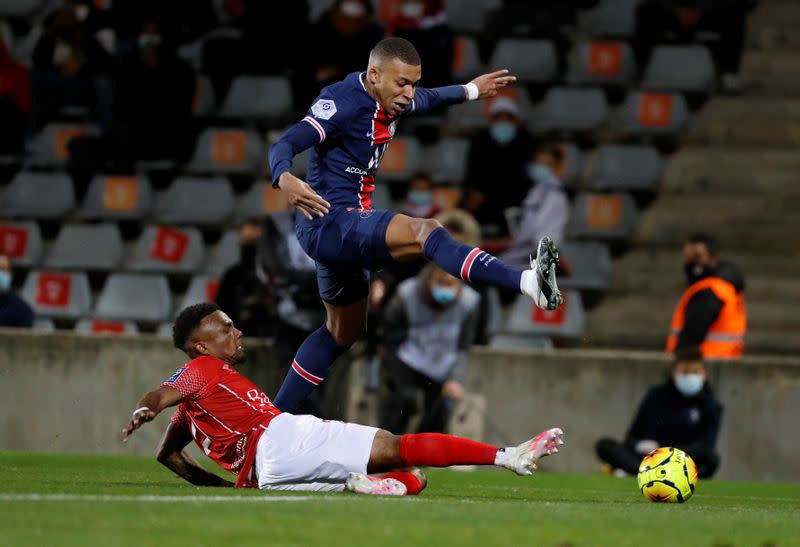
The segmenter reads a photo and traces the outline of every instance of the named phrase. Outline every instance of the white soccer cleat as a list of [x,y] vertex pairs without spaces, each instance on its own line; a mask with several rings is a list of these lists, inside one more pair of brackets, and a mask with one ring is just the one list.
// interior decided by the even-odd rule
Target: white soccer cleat
[[520,475],[527,476],[532,475],[537,468],[536,462],[542,457],[554,454],[558,452],[558,446],[564,445],[563,436],[563,431],[559,428],[553,428],[544,431],[535,437],[513,448],[508,449],[511,453],[506,460],[502,462],[502,466]]
[[387,496],[402,496],[407,494],[407,488],[403,483],[393,478],[383,478],[351,472],[348,477],[345,483],[345,491],[353,492],[359,494]]
[[535,259],[531,258],[531,269],[524,272],[521,284],[521,291],[532,298],[538,307],[548,310],[556,310],[563,302],[563,298],[557,286],[556,275],[559,254],[556,246],[549,236],[544,236],[539,242]]

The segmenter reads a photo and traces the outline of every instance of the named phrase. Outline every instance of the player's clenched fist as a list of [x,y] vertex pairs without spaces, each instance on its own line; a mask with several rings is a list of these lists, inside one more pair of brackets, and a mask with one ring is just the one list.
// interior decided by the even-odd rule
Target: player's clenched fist
[[123,442],[127,442],[132,433],[142,425],[147,422],[151,421],[156,415],[154,411],[147,407],[142,407],[133,411],[130,423],[123,429],[124,436],[123,438]]
[[476,86],[478,90],[478,99],[484,99],[494,97],[500,88],[504,87],[516,81],[516,76],[508,75],[508,69],[501,70],[479,76],[470,82]]
[[287,172],[282,174],[278,184],[282,191],[287,192],[290,205],[298,209],[308,220],[312,220],[313,215],[323,216],[329,212],[330,204],[313,190],[310,185]]

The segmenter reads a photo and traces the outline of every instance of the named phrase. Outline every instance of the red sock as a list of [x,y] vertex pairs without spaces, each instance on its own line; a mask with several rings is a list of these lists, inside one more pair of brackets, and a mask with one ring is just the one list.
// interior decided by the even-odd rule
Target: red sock
[[453,465],[490,465],[494,464],[498,448],[490,445],[467,439],[436,433],[404,434],[400,441],[400,456],[405,465],[412,466],[446,467]]
[[407,489],[407,495],[418,495],[424,488],[424,486],[417,476],[410,472],[406,471],[398,471],[390,473],[381,476],[381,478],[393,478],[403,483]]

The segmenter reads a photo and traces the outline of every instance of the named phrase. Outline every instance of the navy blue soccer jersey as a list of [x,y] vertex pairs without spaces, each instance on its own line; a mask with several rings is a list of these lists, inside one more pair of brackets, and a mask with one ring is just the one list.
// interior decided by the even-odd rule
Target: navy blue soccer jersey
[[[430,89],[417,88],[414,98],[405,112],[395,117],[389,116],[382,107],[367,91],[365,84],[366,73],[351,73],[343,80],[323,89],[302,120],[290,128],[270,150],[269,158],[273,182],[275,186],[281,174],[290,170],[292,158],[303,150],[311,148],[306,180],[317,193],[331,204],[332,211],[342,207],[368,210],[372,210],[371,197],[380,163],[394,135],[399,118],[412,113],[429,111],[444,105],[463,102],[466,98],[465,87],[458,85]],[[298,217],[300,223],[305,219]]]

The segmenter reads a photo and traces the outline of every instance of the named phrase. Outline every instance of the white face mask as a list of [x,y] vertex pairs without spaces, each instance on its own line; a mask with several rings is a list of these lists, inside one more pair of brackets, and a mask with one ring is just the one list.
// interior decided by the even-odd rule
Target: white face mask
[[346,15],[350,17],[361,17],[366,13],[366,9],[362,3],[355,1],[345,1],[340,6],[341,11]]
[[405,2],[400,7],[400,12],[403,16],[407,18],[414,19],[422,17],[424,13],[424,5],[419,3],[413,2]]
[[90,12],[89,6],[85,5],[79,5],[75,7],[75,15],[77,20],[81,22],[85,20],[88,16]]
[[705,382],[705,378],[704,374],[691,373],[687,374],[679,374],[673,379],[677,390],[683,395],[687,397],[692,397],[698,394],[702,389]]

